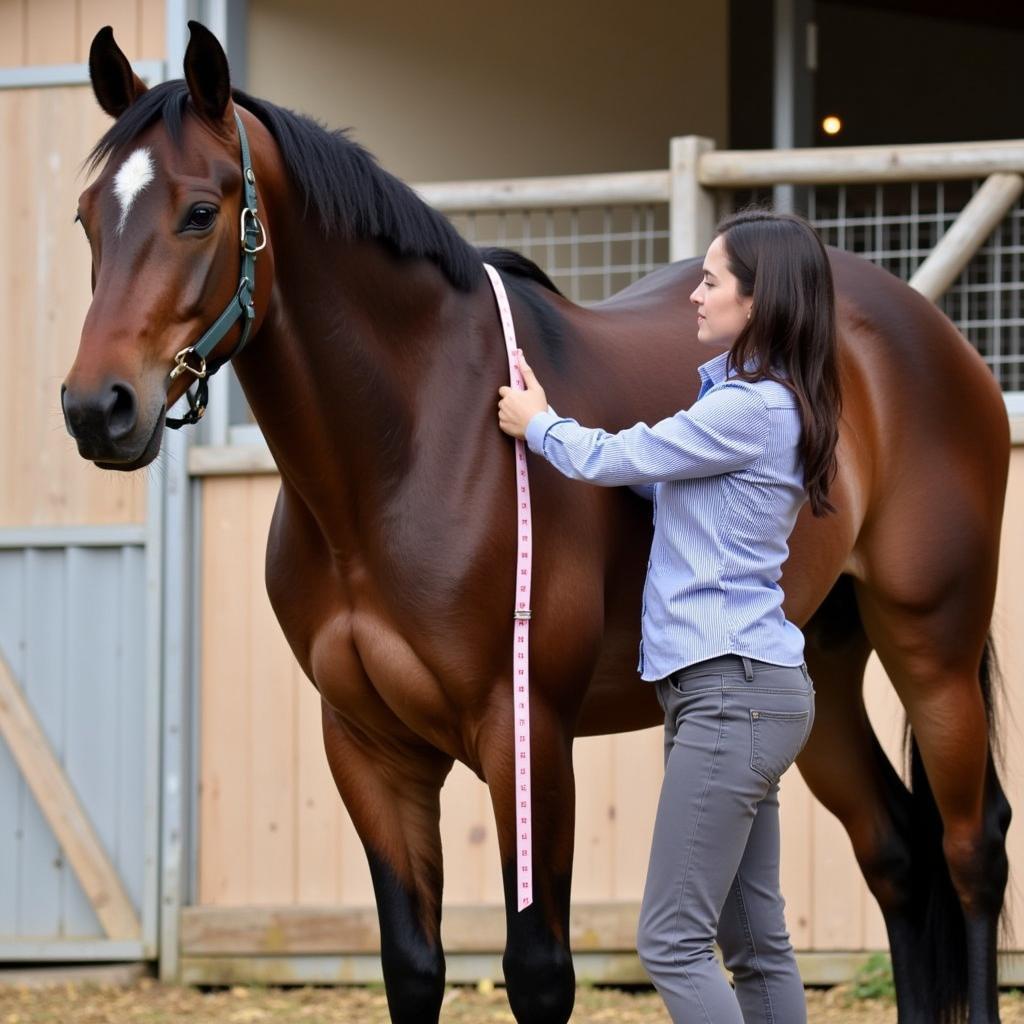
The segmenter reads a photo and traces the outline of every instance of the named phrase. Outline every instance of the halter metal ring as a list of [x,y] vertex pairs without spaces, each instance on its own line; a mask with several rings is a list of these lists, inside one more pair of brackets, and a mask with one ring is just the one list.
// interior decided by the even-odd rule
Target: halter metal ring
[[[248,207],[243,207],[240,216],[240,239],[243,251],[249,254],[255,254],[263,250],[267,243],[267,235],[255,209]],[[258,233],[258,241],[254,248],[247,245],[247,217],[252,218],[252,225]]]
[[199,356],[199,367],[195,367],[188,362],[189,357],[195,354],[193,347],[188,347],[179,351],[175,356],[175,365],[170,374],[170,379],[174,380],[187,370],[197,378],[202,379],[207,376],[205,357]]

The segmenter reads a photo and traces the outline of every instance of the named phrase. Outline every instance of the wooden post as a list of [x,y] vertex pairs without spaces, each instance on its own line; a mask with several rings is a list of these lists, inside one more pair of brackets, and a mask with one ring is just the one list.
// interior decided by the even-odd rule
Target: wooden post
[[108,937],[117,940],[138,939],[141,935],[141,926],[132,903],[72,787],[4,659],[0,655],[0,731],[51,829],[54,833],[83,890]]
[[699,183],[699,161],[704,154],[714,149],[714,141],[699,135],[672,138],[670,149],[670,257],[672,261],[703,255],[712,238],[715,224],[715,204],[713,194]]
[[910,286],[936,302],[953,283],[1024,191],[1024,179],[1020,174],[996,173],[987,178],[909,281]]

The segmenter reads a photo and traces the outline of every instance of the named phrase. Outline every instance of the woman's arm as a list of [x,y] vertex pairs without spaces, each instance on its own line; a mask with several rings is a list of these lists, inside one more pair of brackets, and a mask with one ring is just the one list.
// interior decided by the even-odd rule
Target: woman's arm
[[612,435],[598,428],[584,428],[572,419],[559,419],[551,410],[535,414],[530,420],[525,436],[532,451],[542,455],[566,476],[606,486],[652,484],[661,481],[710,476],[739,470],[751,464],[765,449],[768,427],[768,412],[762,397],[748,384],[728,382],[686,411],[682,411],[651,426],[641,423]]
[[599,428],[584,428],[573,419],[561,418],[549,408],[542,388],[520,354],[520,364],[527,390],[500,388],[499,425],[508,434],[525,437],[531,450],[542,455],[566,476],[606,486],[641,485],[662,481],[716,475],[743,469],[763,453],[768,435],[768,410],[762,396],[746,381],[729,381],[704,397],[688,411],[682,411],[651,426],[641,423],[613,435]]

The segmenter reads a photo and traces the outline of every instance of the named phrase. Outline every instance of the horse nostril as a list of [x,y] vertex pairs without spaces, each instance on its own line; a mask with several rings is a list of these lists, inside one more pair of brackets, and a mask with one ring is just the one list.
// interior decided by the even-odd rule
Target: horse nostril
[[113,385],[114,400],[108,409],[108,428],[110,437],[115,439],[124,437],[134,429],[137,419],[137,404],[135,394],[130,385],[120,383]]

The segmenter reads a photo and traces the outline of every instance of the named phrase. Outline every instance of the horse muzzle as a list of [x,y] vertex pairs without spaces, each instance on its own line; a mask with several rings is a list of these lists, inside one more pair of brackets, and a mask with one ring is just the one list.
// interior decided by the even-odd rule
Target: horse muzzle
[[159,451],[163,425],[163,405],[159,406],[154,422],[140,417],[140,403],[133,385],[123,381],[114,381],[97,390],[86,392],[63,385],[61,392],[61,402],[66,428],[77,444],[79,455],[103,468],[130,471],[146,465],[154,459]]

